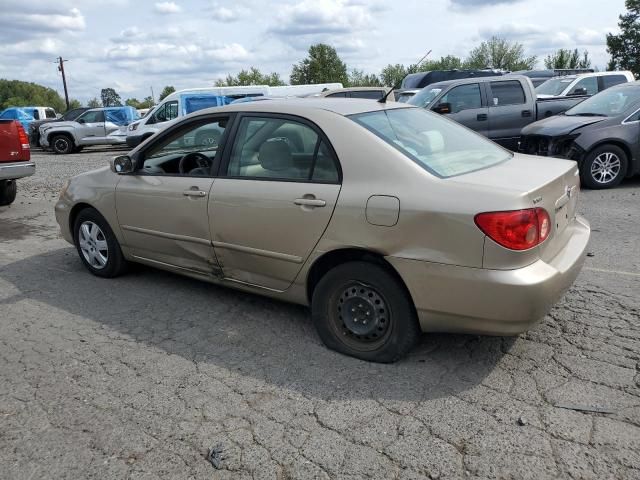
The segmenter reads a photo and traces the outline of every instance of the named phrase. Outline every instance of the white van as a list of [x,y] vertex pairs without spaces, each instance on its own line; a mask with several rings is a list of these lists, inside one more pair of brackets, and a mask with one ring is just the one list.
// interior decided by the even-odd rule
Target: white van
[[571,96],[592,96],[608,88],[623,83],[635,81],[634,75],[629,71],[606,71],[554,77],[537,86],[535,91],[538,98],[545,98]]
[[266,85],[226,87],[215,87],[188,89],[172,93],[143,118],[139,121],[131,124],[127,127],[126,142],[129,147],[136,146],[166,126],[175,119],[196,111],[206,108],[225,105],[240,98],[268,96],[272,98],[278,97],[304,96],[343,87],[341,83],[326,83],[322,84],[302,85],[291,85],[271,87]]
[[200,88],[181,90],[169,95],[148,114],[140,120],[131,124],[127,128],[126,144],[130,147],[134,147],[162,129],[175,119],[196,111],[206,108],[225,105],[236,99],[251,96],[262,96],[270,94],[267,85],[261,86],[223,87]]

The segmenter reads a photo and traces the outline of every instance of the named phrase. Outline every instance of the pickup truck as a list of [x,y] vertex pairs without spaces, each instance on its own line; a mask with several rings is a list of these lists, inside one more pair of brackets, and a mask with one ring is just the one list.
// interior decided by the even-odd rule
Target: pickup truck
[[585,96],[565,98],[537,99],[533,85],[528,77],[519,75],[507,76],[473,78],[441,82],[429,85],[410,99],[407,103],[429,109],[437,113],[446,115],[453,120],[485,136],[510,150],[517,151],[521,130],[531,123],[563,112],[587,98]]
[[17,179],[35,174],[35,164],[30,161],[30,149],[28,137],[20,122],[13,120],[0,120],[0,206],[5,206],[10,204],[15,200],[17,191],[16,184]]
[[126,126],[140,118],[137,110],[129,106],[123,107],[107,107],[91,109],[83,113],[73,121],[44,123],[39,129],[40,139],[40,146],[46,149],[51,149],[58,154],[66,154],[80,151],[83,147],[91,145],[122,145],[126,143]]
[[61,116],[57,116],[57,117],[38,120],[31,122],[29,130],[29,135],[31,146],[39,146],[40,142],[39,143],[40,138],[39,129],[45,123],[69,121],[73,121],[81,114],[90,109],[87,107],[79,107],[66,112]]

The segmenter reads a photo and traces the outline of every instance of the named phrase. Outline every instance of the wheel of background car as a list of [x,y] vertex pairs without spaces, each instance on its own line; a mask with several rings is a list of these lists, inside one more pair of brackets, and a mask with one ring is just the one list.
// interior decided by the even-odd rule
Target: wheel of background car
[[72,140],[66,135],[57,135],[52,138],[51,142],[51,146],[53,150],[56,154],[68,154],[72,152],[74,147]]
[[203,146],[209,148],[217,147],[219,138],[219,134],[216,135],[216,132],[208,132],[200,132],[196,135],[195,140],[195,145]]
[[92,208],[87,208],[80,212],[74,222],[74,242],[81,260],[87,269],[94,275],[107,278],[115,277],[121,274],[126,270],[127,264],[124,258],[119,244],[108,223],[99,212]]
[[335,267],[322,277],[315,289],[312,298],[312,320],[321,339],[328,347],[344,354],[365,360],[385,363],[394,362],[406,354],[418,341],[421,332],[413,304],[401,283],[382,266],[365,262],[350,262]]
[[623,179],[626,175],[628,162],[627,156],[621,148],[614,145],[602,145],[587,154],[581,167],[581,180],[583,184],[592,189],[603,189],[617,186]]
[[4,206],[9,205],[15,200],[17,192],[17,185],[15,180],[0,180],[0,206]]
[[210,169],[212,164],[211,160],[205,155],[201,153],[197,152],[192,152],[183,156],[180,160],[178,169],[181,174],[189,173],[192,170],[197,168],[200,169]]

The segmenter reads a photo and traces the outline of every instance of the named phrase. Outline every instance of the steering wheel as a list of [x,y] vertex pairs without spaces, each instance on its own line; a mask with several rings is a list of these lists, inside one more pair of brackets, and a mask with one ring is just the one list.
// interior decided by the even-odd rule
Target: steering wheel
[[197,152],[192,152],[185,155],[180,159],[178,167],[179,173],[184,174],[189,172],[194,169],[210,169],[212,165],[212,161],[205,155],[201,153]]

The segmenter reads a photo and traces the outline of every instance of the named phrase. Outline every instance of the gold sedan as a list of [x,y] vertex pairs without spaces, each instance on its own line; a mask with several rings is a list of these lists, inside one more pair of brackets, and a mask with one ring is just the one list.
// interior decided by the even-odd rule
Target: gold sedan
[[366,360],[392,363],[403,355],[418,341],[422,330],[507,335],[520,333],[541,319],[574,281],[582,265],[590,231],[588,223],[575,213],[580,180],[575,162],[513,154],[469,130],[425,110],[393,102],[383,103],[369,100],[293,99],[239,104],[197,112],[168,127],[107,167],[72,178],[62,191],[55,210],[64,238],[76,246],[82,263],[96,276],[113,277],[123,273],[128,262],[138,262],[219,284],[310,306],[313,320],[321,339],[332,349]]

